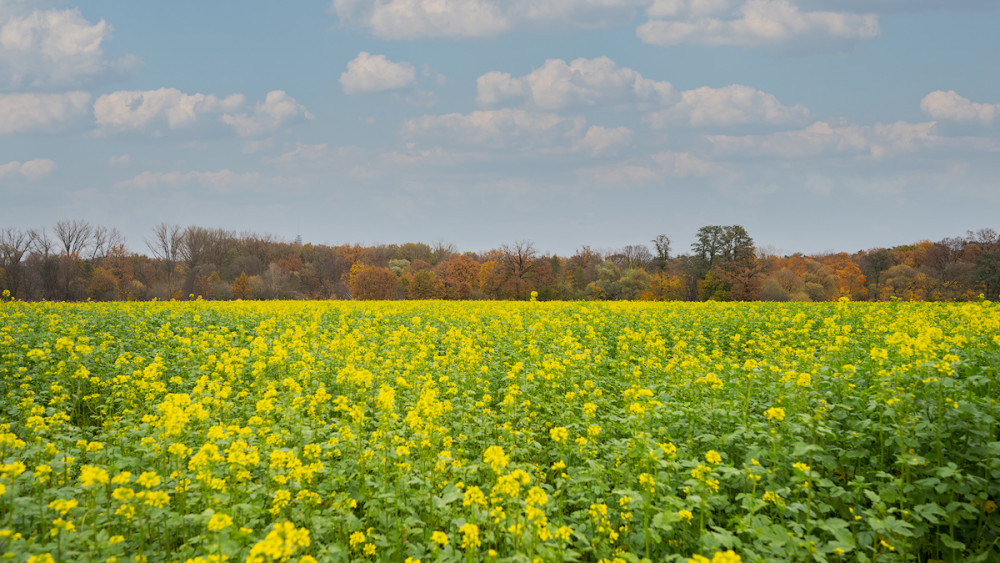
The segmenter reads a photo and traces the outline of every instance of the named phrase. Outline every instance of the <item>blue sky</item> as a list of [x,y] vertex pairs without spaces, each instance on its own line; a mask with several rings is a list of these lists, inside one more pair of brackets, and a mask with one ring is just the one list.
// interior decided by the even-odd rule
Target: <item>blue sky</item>
[[759,244],[781,252],[847,251],[962,235],[966,230],[1000,226],[1000,2],[983,0],[342,0],[319,2],[56,2],[0,0],[0,227],[37,228],[70,218],[121,229],[133,250],[145,251],[143,240],[161,222],[262,232],[319,243],[451,242],[463,250],[483,250],[521,239],[531,239],[541,251],[571,254],[581,245],[610,249],[667,234],[683,252],[703,224],[743,224]]

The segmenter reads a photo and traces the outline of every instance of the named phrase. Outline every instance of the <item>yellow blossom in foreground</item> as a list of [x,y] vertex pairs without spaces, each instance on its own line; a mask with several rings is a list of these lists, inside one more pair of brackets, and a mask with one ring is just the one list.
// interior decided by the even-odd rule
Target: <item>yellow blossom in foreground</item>
[[705,459],[710,463],[717,463],[721,462],[721,456],[717,452],[713,450],[709,450],[705,455]]
[[109,483],[109,476],[107,471],[101,468],[89,465],[85,465],[81,467],[81,473],[79,478],[80,484],[84,487],[88,487],[96,485],[105,484]]
[[273,560],[284,560],[290,557],[301,547],[306,547],[310,546],[309,530],[305,528],[296,528],[294,524],[286,521],[275,524],[272,529],[263,540],[259,541],[251,548],[250,555],[247,559],[247,563],[263,563],[267,557]]
[[467,522],[460,527],[459,530],[463,535],[462,544],[462,549],[473,549],[479,547],[481,543],[479,536],[479,526]]
[[229,515],[221,513],[216,513],[210,518],[208,525],[208,530],[213,532],[222,530],[232,525],[232,519]]
[[52,509],[64,516],[72,509],[78,506],[79,502],[74,499],[57,499],[48,503],[48,508]]
[[490,446],[485,451],[483,455],[483,460],[492,467],[494,471],[498,472],[503,468],[507,466],[509,462],[509,458],[505,453],[502,447],[498,446]]
[[443,547],[449,545],[449,540],[446,534],[442,531],[434,531],[431,536],[431,541]]
[[764,414],[768,420],[772,420],[783,421],[785,417],[785,412],[783,408],[777,407],[773,407],[766,410]]

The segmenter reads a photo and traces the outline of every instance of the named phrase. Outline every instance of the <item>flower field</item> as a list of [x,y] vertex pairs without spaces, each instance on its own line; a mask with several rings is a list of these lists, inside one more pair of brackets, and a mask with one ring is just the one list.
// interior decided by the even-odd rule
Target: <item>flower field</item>
[[0,304],[0,554],[13,561],[649,561],[996,561],[1000,548],[1000,308],[995,304],[830,303],[826,304],[720,304],[405,302],[194,302],[104,304]]

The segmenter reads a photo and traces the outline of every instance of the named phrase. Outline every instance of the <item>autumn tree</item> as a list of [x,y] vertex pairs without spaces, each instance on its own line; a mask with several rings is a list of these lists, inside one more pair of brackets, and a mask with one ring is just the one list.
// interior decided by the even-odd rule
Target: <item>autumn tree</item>
[[0,233],[0,268],[4,273],[4,281],[0,289],[9,289],[14,297],[23,297],[23,266],[22,261],[25,255],[31,248],[35,239],[34,232],[5,227]]
[[90,279],[87,290],[88,297],[93,300],[98,301],[108,301],[117,299],[118,295],[118,283],[114,275],[108,270],[102,267],[96,267],[91,273]]
[[437,299],[441,297],[443,290],[443,286],[438,277],[433,271],[427,269],[423,269],[413,273],[406,288],[406,294],[408,299]]
[[387,300],[393,298],[398,278],[391,271],[383,267],[356,264],[350,268],[349,286],[352,298],[360,300]]
[[470,299],[473,293],[473,289],[478,287],[479,264],[469,256],[456,255],[438,265],[440,279],[442,284],[442,299]]
[[653,264],[656,271],[661,272],[665,270],[670,258],[671,242],[670,238],[663,234],[657,235],[651,242],[654,244],[655,252],[655,256],[653,260]]

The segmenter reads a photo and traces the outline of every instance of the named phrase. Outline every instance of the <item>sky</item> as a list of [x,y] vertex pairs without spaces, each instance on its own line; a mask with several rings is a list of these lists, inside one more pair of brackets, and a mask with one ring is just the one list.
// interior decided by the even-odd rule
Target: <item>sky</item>
[[676,253],[689,251],[698,227],[742,224],[759,245],[780,253],[849,252],[963,235],[966,231],[1000,226],[1000,0],[413,0],[90,2],[0,0],[0,227],[39,228],[74,218],[121,230],[132,251],[148,252],[144,242],[158,223],[212,227],[326,244],[452,243],[462,251],[480,251],[527,239],[542,252],[572,255],[578,248],[613,249],[668,235]]

